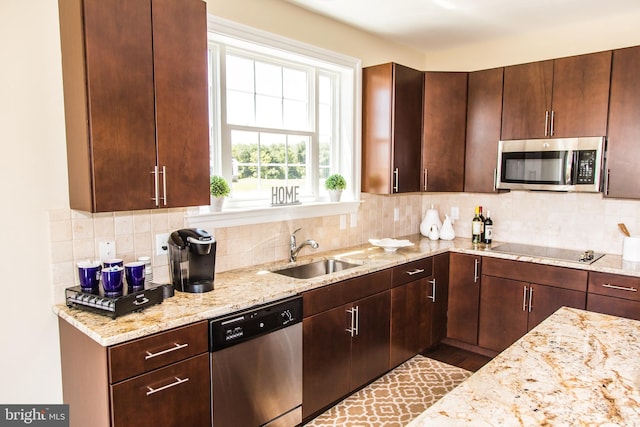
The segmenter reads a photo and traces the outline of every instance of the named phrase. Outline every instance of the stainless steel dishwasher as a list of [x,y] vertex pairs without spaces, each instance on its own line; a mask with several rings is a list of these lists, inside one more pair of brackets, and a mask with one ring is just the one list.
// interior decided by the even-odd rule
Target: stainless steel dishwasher
[[212,379],[212,418],[214,427],[291,427],[302,423],[302,297],[293,297],[210,320],[209,329],[209,339]]

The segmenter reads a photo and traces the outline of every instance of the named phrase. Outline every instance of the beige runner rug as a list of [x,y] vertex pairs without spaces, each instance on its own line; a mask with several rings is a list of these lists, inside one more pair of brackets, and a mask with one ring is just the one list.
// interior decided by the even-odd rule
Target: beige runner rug
[[395,369],[307,423],[304,427],[326,427],[331,426],[354,427],[387,427],[404,426],[471,375],[469,371],[418,355],[399,366]]

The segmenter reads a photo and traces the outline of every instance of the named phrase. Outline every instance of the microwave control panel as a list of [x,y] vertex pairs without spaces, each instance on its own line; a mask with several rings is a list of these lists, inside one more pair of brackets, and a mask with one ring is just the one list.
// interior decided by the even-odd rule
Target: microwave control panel
[[581,150],[577,152],[577,160],[575,164],[576,167],[575,184],[595,184],[596,166],[596,150]]

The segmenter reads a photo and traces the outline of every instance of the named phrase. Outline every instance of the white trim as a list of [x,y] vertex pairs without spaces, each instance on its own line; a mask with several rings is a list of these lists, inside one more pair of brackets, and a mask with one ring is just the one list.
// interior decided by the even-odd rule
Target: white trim
[[356,214],[362,201],[352,201],[350,202],[326,203],[311,203],[302,205],[294,206],[273,207],[247,210],[231,209],[216,213],[200,213],[199,208],[188,208],[186,218],[189,227],[194,227],[205,228],[205,224],[210,228],[216,228],[256,224],[335,215],[350,214]]

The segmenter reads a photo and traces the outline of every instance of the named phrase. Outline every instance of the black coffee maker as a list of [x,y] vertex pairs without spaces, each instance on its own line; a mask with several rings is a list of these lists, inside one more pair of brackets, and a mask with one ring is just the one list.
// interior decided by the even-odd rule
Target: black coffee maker
[[172,232],[168,240],[168,252],[170,277],[175,289],[182,292],[199,293],[207,292],[214,289],[214,281],[216,250],[216,241],[209,233],[201,229],[193,228],[189,229],[182,229]]

